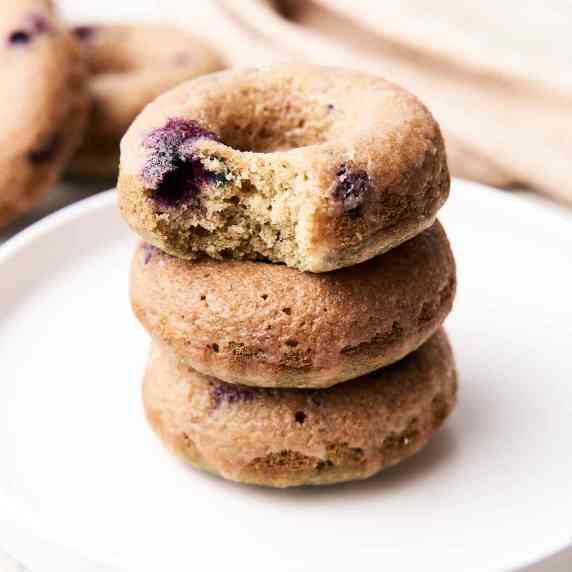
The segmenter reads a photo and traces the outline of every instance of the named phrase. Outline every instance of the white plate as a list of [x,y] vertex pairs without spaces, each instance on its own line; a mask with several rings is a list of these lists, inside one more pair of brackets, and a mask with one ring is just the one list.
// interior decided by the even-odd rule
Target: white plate
[[135,239],[121,221],[111,192],[96,196],[48,217],[2,246],[0,256],[0,513],[37,534],[127,572],[187,571],[192,569],[260,571],[379,569],[392,570],[437,569],[442,572],[511,570],[557,551],[572,543],[572,358],[572,219],[560,210],[457,180],[442,217],[458,259],[459,293],[448,327],[457,354],[461,386],[459,407],[446,427],[419,456],[366,482],[317,489],[269,490],[232,484],[187,468],[164,451],[144,421],[139,393],[148,339],[131,315],[127,295],[128,266]]

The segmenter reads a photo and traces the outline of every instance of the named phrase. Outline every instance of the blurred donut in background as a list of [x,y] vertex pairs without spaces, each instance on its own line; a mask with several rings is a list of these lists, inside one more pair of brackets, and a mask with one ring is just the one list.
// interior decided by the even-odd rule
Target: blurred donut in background
[[58,23],[52,3],[47,0],[3,0],[0,4],[0,46],[2,62],[0,73],[0,104],[2,127],[0,134],[0,227],[4,225],[30,209],[55,183],[78,144],[88,111],[87,78],[81,55],[69,32]]
[[132,122],[145,106],[165,91],[186,80],[221,69],[224,65],[216,51],[203,41],[184,31],[169,26],[149,24],[132,25],[77,25],[72,30],[79,43],[91,77],[90,83],[91,109],[87,128],[81,146],[68,167],[67,174],[75,178],[113,179],[117,176],[120,140]]

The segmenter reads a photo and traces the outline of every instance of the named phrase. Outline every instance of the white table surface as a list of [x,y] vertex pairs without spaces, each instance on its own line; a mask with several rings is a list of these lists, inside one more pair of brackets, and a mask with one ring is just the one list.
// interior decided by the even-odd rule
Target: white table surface
[[[79,2],[75,0],[59,0],[60,8],[65,17],[71,20],[108,21],[112,19],[118,21],[133,19],[146,19],[170,21],[181,23],[190,12],[209,9],[207,0],[132,0],[99,0],[95,2]],[[72,555],[38,538],[33,537],[25,531],[13,528],[7,523],[0,523],[0,572],[21,572],[28,569],[32,572],[45,572],[57,570],[61,572],[98,571],[98,567],[84,561],[78,569],[78,555]],[[9,227],[0,231],[0,244],[25,227],[53,211],[105,188],[100,185],[89,186],[85,185],[60,184],[32,213]],[[572,546],[562,552],[542,562],[523,569],[518,572],[570,572],[572,568]],[[200,30],[200,23],[193,19],[193,28]],[[545,202],[542,198],[532,197],[536,201]],[[10,550],[10,556],[2,551]]]

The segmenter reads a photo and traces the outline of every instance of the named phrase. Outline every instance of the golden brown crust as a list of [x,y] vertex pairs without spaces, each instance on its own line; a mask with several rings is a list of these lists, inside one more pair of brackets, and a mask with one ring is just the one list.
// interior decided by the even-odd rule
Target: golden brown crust
[[[88,105],[85,67],[75,43],[58,22],[50,3],[40,0],[26,0],[18,2],[3,1],[0,6],[0,36],[7,41],[2,47],[3,58],[0,107],[10,111],[3,116],[0,162],[0,227],[28,210],[53,186],[78,143],[86,120]],[[21,40],[10,43],[11,34],[20,34]]]
[[[233,70],[186,83],[155,101],[139,116],[123,140],[120,178],[118,183],[120,208],[129,225],[145,240],[174,255],[191,259],[204,252],[212,257],[265,258],[307,271],[322,272],[356,264],[389,250],[430,226],[448,195],[450,183],[442,135],[432,115],[412,94],[378,77],[340,69],[293,64],[262,70]],[[155,189],[143,174],[154,152],[143,145],[150,133],[163,129],[172,120],[193,122],[216,135],[221,141],[200,138],[192,142],[194,156],[207,169],[214,169],[216,184],[206,185],[196,199],[201,208],[192,208],[187,204],[161,205],[152,197]]]
[[456,375],[452,353],[445,332],[441,330],[422,347],[396,364],[350,382],[320,391],[255,389],[227,384],[200,374],[178,362],[175,354],[164,345],[154,341],[144,383],[143,398],[148,420],[165,443],[178,454],[195,465],[229,479],[248,483],[280,487],[308,484],[325,484],[368,477],[418,451],[442,424],[456,402]]
[[164,25],[143,24],[133,25],[115,25],[80,26],[73,28],[90,72],[90,90],[91,106],[89,120],[82,145],[68,167],[68,175],[75,177],[87,177],[108,178],[116,177],[119,163],[119,144],[128,127],[147,104],[166,91],[184,81],[223,68],[222,60],[209,45],[183,30]]
[[441,324],[451,309],[456,285],[454,260],[444,231],[438,222],[433,227],[392,251],[362,264],[325,274],[302,273],[286,266],[247,261],[181,260],[141,244],[134,255],[131,278],[131,300],[135,314],[149,332],[174,348],[187,363],[202,373],[230,382],[269,387],[326,387],[362,375],[399,359],[422,344]]

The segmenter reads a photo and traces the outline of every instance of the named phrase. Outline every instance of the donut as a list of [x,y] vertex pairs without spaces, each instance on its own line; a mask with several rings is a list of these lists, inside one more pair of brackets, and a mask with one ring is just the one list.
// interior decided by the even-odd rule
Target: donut
[[193,465],[234,481],[277,487],[327,484],[370,477],[384,468],[397,463],[421,449],[448,416],[455,404],[457,382],[452,352],[445,333],[441,330],[419,349],[398,363],[347,383],[325,390],[281,390],[257,388],[228,384],[201,374],[180,363],[171,349],[157,341],[153,343],[143,386],[143,400],[148,421],[166,445]]
[[358,265],[323,274],[303,273],[289,267],[256,261],[215,260],[206,258],[190,261],[171,256],[147,244],[139,245],[133,259],[131,274],[131,303],[135,314],[146,330],[172,348],[189,365],[199,372],[232,383],[265,387],[323,388],[360,376],[396,361],[418,347],[436,331],[451,310],[456,288],[455,264],[444,229],[437,221],[430,229],[387,253]]
[[305,271],[323,272],[357,264],[397,246],[430,226],[447,197],[450,183],[442,135],[432,115],[412,94],[378,77],[354,71],[310,65],[284,64],[275,67],[251,70],[234,69],[192,80],[159,97],[139,115],[122,141],[118,192],[120,208],[129,225],[147,242],[178,257],[193,258],[202,253],[214,258],[265,259]]
[[80,45],[90,73],[91,111],[87,129],[81,146],[68,167],[70,177],[111,179],[116,177],[119,160],[119,146],[121,138],[136,117],[148,103],[167,90],[188,79],[223,68],[222,63],[216,52],[207,44],[182,30],[162,25],[141,24],[137,25],[76,25],[72,30]]
[[78,143],[86,119],[88,102],[85,69],[75,42],[65,29],[59,25],[51,2],[44,0],[3,0],[0,4],[0,56],[2,63],[0,74],[0,107],[3,111],[0,143],[0,227],[27,211],[53,186]]

